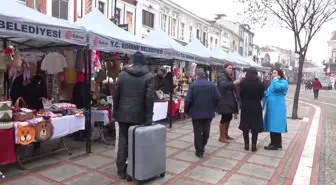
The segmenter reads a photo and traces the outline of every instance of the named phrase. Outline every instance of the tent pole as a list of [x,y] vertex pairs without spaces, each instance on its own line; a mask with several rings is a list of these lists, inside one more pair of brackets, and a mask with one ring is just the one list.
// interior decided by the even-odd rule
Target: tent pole
[[[169,128],[172,128],[172,119],[173,115],[172,117],[173,113],[173,95],[174,89],[172,84],[170,96],[170,101],[168,105],[170,104],[170,115],[169,124]],[[174,60],[169,61],[171,62],[170,70],[172,74],[171,80],[173,81],[173,66]]]
[[86,90],[83,91],[84,95],[85,121],[86,140],[86,152],[87,154],[91,153],[91,61],[91,50],[87,49],[86,48],[85,54],[86,52],[85,63],[85,83]]

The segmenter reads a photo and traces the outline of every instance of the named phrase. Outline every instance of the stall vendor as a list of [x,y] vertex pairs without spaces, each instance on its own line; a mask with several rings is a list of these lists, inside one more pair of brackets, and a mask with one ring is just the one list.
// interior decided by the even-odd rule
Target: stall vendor
[[37,73],[37,68],[36,64],[30,63],[23,63],[22,70],[22,74],[16,78],[15,79],[12,85],[10,93],[10,98],[14,104],[19,97],[23,98],[29,109],[35,110],[37,111],[41,109],[43,109],[43,100],[47,98],[47,92],[46,83],[42,77],[38,74]]
[[164,76],[166,75],[167,71],[164,67],[159,67],[161,68],[157,68],[155,72],[154,83],[154,89],[155,91],[162,90],[163,86]]
[[163,86],[162,90],[164,94],[170,94],[173,88],[173,94],[175,91],[175,87],[176,89],[177,85],[174,85],[173,74],[172,72],[168,72],[164,78],[163,81]]

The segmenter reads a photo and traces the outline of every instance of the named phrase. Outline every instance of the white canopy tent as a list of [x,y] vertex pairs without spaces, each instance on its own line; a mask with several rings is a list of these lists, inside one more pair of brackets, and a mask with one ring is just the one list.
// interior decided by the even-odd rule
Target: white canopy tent
[[200,61],[198,61],[199,58],[194,54],[188,50],[189,49],[185,47],[180,44],[172,38],[165,32],[159,29],[155,29],[150,35],[144,38],[144,40],[150,43],[154,43],[165,48],[168,48],[172,54],[173,58],[179,59],[181,60],[192,61],[192,62],[204,64],[204,62]]
[[[209,61],[212,55],[211,54],[210,50],[203,45],[198,39],[194,39],[194,40],[185,46],[186,49],[191,52],[198,56],[208,60]],[[210,64],[210,62],[206,62],[209,64]]]
[[41,48],[61,46],[76,45],[82,46],[87,45],[87,33],[84,28],[68,22],[68,21],[63,20],[52,17],[25,6],[19,3],[14,0],[2,0],[0,7],[0,38],[5,39],[19,45],[23,48]]
[[220,62],[219,64],[223,65],[225,62],[221,62],[222,61],[228,61],[227,57],[227,53],[225,53],[222,49],[215,47],[217,48],[213,48],[211,51],[211,54],[212,58],[217,58],[221,60]]
[[88,32],[89,44],[90,49],[92,49],[107,52],[120,52],[128,54],[132,54],[138,51],[142,52],[147,55],[151,57],[164,58],[172,58],[166,48],[148,42],[131,34],[131,33],[124,30],[116,25],[108,19],[97,9],[93,9],[90,13],[85,16],[80,20],[75,23],[86,28]]
[[228,61],[232,62],[237,64],[238,67],[251,67],[251,65],[246,61],[245,61],[244,57],[242,57],[239,53],[235,52],[231,52],[233,53],[226,54],[228,55],[226,56]]

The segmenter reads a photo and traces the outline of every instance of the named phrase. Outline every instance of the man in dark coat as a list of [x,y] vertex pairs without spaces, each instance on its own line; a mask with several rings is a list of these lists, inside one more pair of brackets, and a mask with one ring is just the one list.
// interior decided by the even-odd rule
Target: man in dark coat
[[228,134],[230,123],[233,117],[232,114],[238,113],[238,107],[236,99],[236,91],[235,86],[239,84],[241,80],[238,80],[234,81],[232,76],[233,70],[233,65],[229,63],[228,63],[224,65],[224,70],[218,74],[217,81],[217,86],[221,95],[221,98],[218,105],[218,113],[222,115],[221,120],[219,126],[220,130],[220,134],[219,141],[221,142],[228,143],[228,140],[232,140],[234,138],[231,138]]
[[214,83],[207,80],[205,71],[202,69],[197,69],[196,74],[197,80],[192,84],[190,86],[188,90],[187,96],[185,100],[185,113],[191,112],[191,116],[193,125],[194,133],[194,144],[196,152],[196,157],[202,158],[205,150],[204,148],[207,143],[209,137],[210,131],[211,122],[215,114],[215,110],[220,99],[220,95],[217,88]]
[[128,155],[128,130],[130,126],[144,124],[152,124],[154,100],[153,77],[150,71],[147,60],[142,53],[138,52],[134,54],[133,61],[133,65],[124,68],[124,70],[120,73],[115,87],[113,105],[113,116],[119,124],[119,139],[117,157],[117,161],[116,161],[118,172],[118,176],[122,179],[126,178],[126,162]]

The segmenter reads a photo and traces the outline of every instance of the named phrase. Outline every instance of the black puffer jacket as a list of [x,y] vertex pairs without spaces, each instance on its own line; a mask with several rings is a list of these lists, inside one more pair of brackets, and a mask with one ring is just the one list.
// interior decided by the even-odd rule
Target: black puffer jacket
[[115,88],[114,97],[113,109],[116,120],[121,123],[140,124],[152,122],[154,101],[153,77],[148,66],[134,63],[132,66],[126,67],[124,69],[120,74],[117,81]]
[[217,79],[217,86],[219,91],[221,95],[221,98],[218,105],[218,113],[221,114],[229,114],[238,113],[238,107],[235,95],[235,86],[233,82],[233,79],[229,77],[229,74],[225,71],[223,71],[219,73]]

